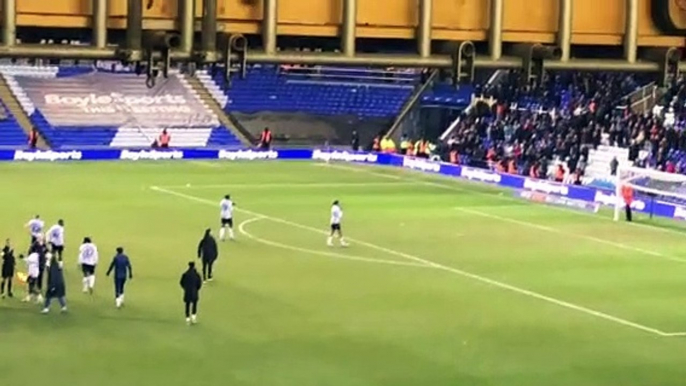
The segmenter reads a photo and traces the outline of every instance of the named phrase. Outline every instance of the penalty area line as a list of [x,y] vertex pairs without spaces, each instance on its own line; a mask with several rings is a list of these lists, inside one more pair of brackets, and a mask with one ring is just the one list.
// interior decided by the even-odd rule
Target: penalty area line
[[[494,287],[529,297],[567,309],[572,310],[630,328],[664,337],[672,337],[681,335],[669,335],[681,333],[670,333],[586,307],[545,295],[470,272],[441,264],[416,256],[348,237],[349,241],[374,249],[408,259],[417,263],[422,263],[429,267],[444,271]],[[272,221],[323,234],[329,234],[320,229],[245,209],[235,209],[252,216],[268,219]],[[211,206],[217,205],[214,201],[158,187],[150,187],[155,191]]]
[[665,260],[674,261],[682,263],[686,263],[686,259],[667,255],[658,252],[640,248],[625,244],[588,235],[564,231],[560,229],[523,220],[492,214],[478,210],[461,207],[454,207],[454,209],[460,212],[500,221],[528,227],[553,233],[565,235],[587,240],[602,244],[659,258]]
[[249,238],[257,242],[267,245],[288,250],[305,253],[329,257],[336,259],[341,259],[369,263],[418,267],[429,267],[429,265],[406,261],[398,261],[370,258],[331,252],[319,251],[312,249],[298,247],[269,240],[258,237],[248,232],[245,227],[250,224],[262,220],[269,220],[268,218],[262,217],[254,217],[254,218],[246,220],[240,223],[238,227],[239,232]]

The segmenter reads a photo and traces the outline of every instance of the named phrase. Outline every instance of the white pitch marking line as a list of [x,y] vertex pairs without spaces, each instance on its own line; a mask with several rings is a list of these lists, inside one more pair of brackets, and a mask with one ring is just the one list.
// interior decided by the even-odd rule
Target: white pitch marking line
[[[392,254],[448,272],[499,288],[503,289],[583,313],[618,324],[660,336],[670,336],[666,332],[634,322],[565,301],[557,299],[525,289],[511,285],[466,271],[440,264],[429,260],[359,240],[348,238],[351,241],[381,251]],[[259,213],[243,209],[237,209],[244,213],[257,217],[261,217],[273,221],[323,234],[329,234],[320,229]],[[216,202],[202,198],[157,187],[151,187],[152,190],[187,199],[188,200],[215,206]]]
[[[459,187],[454,185],[455,182],[467,182],[466,180],[460,180],[443,175],[436,174],[432,174],[431,177],[444,180],[451,185],[414,178],[396,176],[401,180],[412,181],[416,183],[459,192],[467,192],[482,195],[491,198],[513,202],[522,202],[522,200],[506,195],[482,192]],[[664,233],[668,233],[683,236],[686,234],[686,230],[680,231],[667,228],[653,226],[636,222],[623,222],[618,224],[636,227]],[[547,205],[546,207],[553,210],[557,210],[581,216],[589,217],[602,220],[616,222],[610,217],[588,213],[569,208],[557,206]],[[349,167],[339,169],[376,175],[382,175],[382,174],[367,170],[361,167]],[[480,185],[494,190],[499,188],[491,184],[469,180],[469,184]],[[407,172],[413,170],[403,169]]]
[[218,168],[221,166],[216,163],[204,161],[198,161],[193,160],[189,161],[186,161],[189,163],[198,166],[213,168]]
[[256,217],[251,219],[243,221],[238,227],[240,233],[253,240],[263,244],[284,249],[300,252],[318,255],[325,256],[337,259],[343,259],[371,263],[383,264],[418,267],[430,267],[425,264],[416,263],[405,261],[396,261],[370,258],[343,254],[331,252],[318,251],[312,249],[302,248],[263,239],[253,235],[246,231],[245,228],[247,225],[257,221],[267,219],[263,217]]
[[363,172],[372,175],[384,178],[396,180],[402,180],[402,177],[397,175],[384,173],[361,169],[350,166],[326,163],[314,163],[313,166],[324,167],[328,167],[336,169],[349,171],[356,172]]
[[631,246],[626,244],[603,239],[587,235],[568,232],[552,227],[525,221],[488,213],[472,209],[468,209],[463,207],[455,207],[454,209],[461,212],[511,223],[558,234],[580,238],[626,250],[632,251],[668,260],[686,263],[686,259],[676,257],[667,255],[657,252]]
[[415,183],[408,181],[404,182],[352,182],[344,183],[340,182],[324,183],[311,182],[297,183],[274,183],[252,184],[195,184],[177,185],[159,186],[160,188],[173,189],[204,189],[227,188],[253,188],[258,189],[281,188],[310,188],[357,187],[370,187],[377,186],[381,187],[386,186],[413,185]]

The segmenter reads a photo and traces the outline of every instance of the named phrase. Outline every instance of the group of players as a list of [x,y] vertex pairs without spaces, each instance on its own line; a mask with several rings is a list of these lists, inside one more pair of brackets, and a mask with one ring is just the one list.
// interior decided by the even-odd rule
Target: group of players
[[[58,299],[63,313],[67,311],[65,286],[63,272],[63,258],[65,242],[65,223],[61,219],[44,233],[45,223],[38,214],[25,225],[31,237],[31,244],[25,257],[22,253],[18,257],[26,263],[27,269],[26,275],[16,271],[16,259],[9,238],[2,250],[2,264],[0,288],[0,297],[13,297],[12,279],[16,274],[19,279],[26,282],[28,289],[24,302],[43,303],[42,313],[49,313],[51,299]],[[79,249],[78,260],[83,276],[82,281],[84,293],[93,294],[95,286],[95,274],[99,259],[98,248],[90,237],[85,237]],[[115,306],[120,309],[124,304],[124,289],[127,279],[133,279],[132,266],[122,247],[119,246],[107,272],[107,277],[114,271]],[[186,322],[191,323],[197,322],[197,312],[198,294],[201,284],[188,279],[189,272],[194,270],[194,264],[189,262],[189,271],[185,272],[180,283],[184,291],[184,301],[186,309]],[[229,194],[220,201],[220,211],[221,223],[219,235],[221,241],[225,241],[227,234],[230,239],[234,240],[233,220],[234,204]],[[338,199],[331,205],[330,230],[326,245],[333,246],[334,238],[338,238],[340,245],[344,247],[349,246],[343,237],[341,226],[343,211]],[[209,262],[210,272],[209,279],[206,274],[206,261],[203,260],[203,272],[202,281],[211,280],[211,265],[216,256]],[[44,277],[47,271],[48,278],[46,287]],[[197,257],[201,257],[200,246]]]
[[[62,312],[67,312],[66,297],[66,289],[63,272],[64,266],[63,260],[65,241],[65,223],[61,219],[44,233],[45,223],[38,214],[25,225],[31,237],[30,246],[26,254],[19,254],[18,258],[26,263],[26,273],[16,272],[16,262],[15,253],[8,238],[2,251],[2,280],[0,288],[0,297],[13,297],[12,285],[15,274],[20,281],[26,282],[27,288],[27,293],[23,301],[40,303],[44,305],[42,312],[49,313],[51,300],[56,299],[60,302]],[[85,237],[79,249],[78,258],[78,263],[83,275],[82,281],[84,293],[93,293],[95,286],[95,273],[99,258],[98,248],[89,237]],[[119,308],[124,304],[124,287],[126,280],[132,278],[132,266],[122,247],[117,247],[116,254],[107,272],[107,277],[114,271],[115,293],[115,305]]]

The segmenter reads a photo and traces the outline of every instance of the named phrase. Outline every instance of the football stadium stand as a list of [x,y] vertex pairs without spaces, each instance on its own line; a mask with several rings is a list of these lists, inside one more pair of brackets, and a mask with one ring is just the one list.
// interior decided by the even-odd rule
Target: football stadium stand
[[352,130],[358,132],[363,143],[368,142],[380,131],[387,130],[408,99],[421,83],[421,74],[415,70],[393,69],[348,68],[321,66],[289,66],[253,65],[247,71],[247,76],[242,78],[236,74],[232,76],[230,88],[226,86],[221,74],[212,75],[200,70],[197,75],[210,93],[229,115],[254,136],[258,136],[260,131],[267,125],[271,128],[277,140],[292,143],[317,143],[348,144]]
[[28,139],[27,135],[23,130],[13,115],[9,112],[4,104],[0,102],[0,147],[9,148],[18,148],[27,146]]
[[147,88],[144,79],[128,71],[108,71],[91,67],[76,67],[3,65],[0,70],[8,85],[35,127],[53,148],[98,147],[150,147],[164,128],[171,134],[171,146],[196,147],[240,147],[240,141],[225,127],[219,124],[217,117],[203,104],[182,75],[173,72],[168,79],[159,78],[153,88]]

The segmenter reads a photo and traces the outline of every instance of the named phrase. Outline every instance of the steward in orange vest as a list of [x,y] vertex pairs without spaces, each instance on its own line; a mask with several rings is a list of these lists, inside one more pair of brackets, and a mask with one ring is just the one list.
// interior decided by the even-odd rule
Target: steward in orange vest
[[164,148],[168,148],[169,146],[170,140],[171,138],[166,129],[164,129],[159,137],[159,147]]
[[449,154],[449,160],[451,164],[455,164],[458,165],[459,163],[459,155],[457,150],[451,150]]
[[381,150],[381,146],[380,141],[381,141],[380,136],[379,137],[378,135],[374,137],[372,145],[372,151],[377,152],[378,152]]
[[561,183],[564,181],[564,177],[565,173],[564,167],[562,165],[558,165],[558,167],[555,173],[555,181]]
[[272,134],[269,128],[264,128],[260,138],[259,148],[262,150],[270,150],[272,139]]
[[38,134],[36,129],[34,128],[29,132],[28,143],[28,144],[31,149],[35,149],[37,145],[38,138]]
[[626,221],[631,222],[632,220],[632,212],[631,205],[633,201],[633,190],[631,187],[624,185],[626,186],[622,186],[621,191],[622,196],[625,204],[625,207]]

